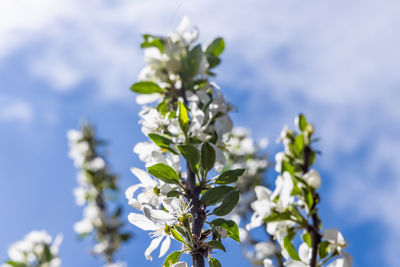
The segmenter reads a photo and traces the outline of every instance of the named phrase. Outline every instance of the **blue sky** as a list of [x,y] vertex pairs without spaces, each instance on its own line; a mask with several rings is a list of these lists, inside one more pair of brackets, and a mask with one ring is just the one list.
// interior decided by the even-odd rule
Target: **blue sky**
[[[164,33],[176,28],[183,15],[188,15],[200,29],[201,41],[208,42],[218,35],[226,39],[226,50],[216,79],[228,99],[239,111],[232,114],[235,125],[250,127],[256,138],[269,137],[269,158],[281,148],[274,143],[283,125],[292,125],[293,117],[301,111],[315,124],[323,153],[317,165],[323,177],[321,213],[325,227],[337,227],[343,231],[356,266],[399,266],[398,250],[400,237],[398,204],[400,200],[400,104],[400,70],[398,66],[400,39],[398,32],[400,4],[396,1],[305,1],[232,1],[156,0],[139,1],[49,0],[3,0],[0,4],[0,208],[3,214],[0,223],[0,260],[6,259],[7,246],[33,229],[46,229],[53,235],[62,232],[65,238],[60,250],[64,266],[101,266],[101,262],[87,255],[91,241],[78,242],[71,226],[82,217],[82,209],[75,205],[72,190],[76,185],[76,171],[67,156],[66,130],[77,127],[81,117],[86,117],[97,126],[99,135],[110,141],[109,158],[113,170],[121,176],[121,190],[138,181],[129,172],[130,166],[143,166],[131,150],[136,142],[144,140],[138,125],[138,108],[129,89],[143,64],[143,56],[139,46],[141,32]],[[142,254],[150,241],[147,234],[127,224],[136,237],[120,252],[119,259],[128,261],[129,266],[160,266],[160,261],[147,262]],[[217,255],[226,266],[248,266],[236,244],[230,242],[228,246],[234,253]]]

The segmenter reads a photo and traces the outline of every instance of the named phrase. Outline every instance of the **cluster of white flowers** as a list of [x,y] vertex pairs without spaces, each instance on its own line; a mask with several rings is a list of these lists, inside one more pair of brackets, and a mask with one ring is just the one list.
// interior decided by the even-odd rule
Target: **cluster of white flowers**
[[250,130],[240,127],[238,128],[234,128],[231,133],[225,135],[225,143],[228,151],[225,152],[225,156],[227,160],[227,165],[233,169],[245,169],[244,173],[237,179],[236,186],[241,194],[239,202],[232,213],[230,217],[239,224],[241,218],[245,218],[248,213],[250,205],[255,199],[255,195],[254,186],[264,184],[265,173],[267,169],[268,163],[264,151],[268,143],[267,139],[263,139],[259,142],[255,142],[250,136]]
[[[224,41],[220,38],[215,39],[204,51],[200,45],[194,45],[198,37],[198,30],[190,25],[189,20],[185,17],[175,32],[170,33],[166,36],[144,35],[142,46],[145,50],[145,59],[146,65],[139,75],[139,82],[132,85],[131,90],[139,94],[135,101],[143,106],[139,114],[142,132],[149,137],[150,141],[138,143],[133,150],[145,164],[149,172],[131,167],[131,171],[141,182],[130,187],[125,192],[130,205],[141,213],[131,213],[128,218],[131,223],[144,230],[151,231],[152,242],[145,252],[146,259],[152,260],[151,254],[161,243],[160,258],[168,251],[172,238],[182,243],[182,250],[173,253],[166,258],[165,266],[187,266],[185,262],[178,262],[180,253],[190,253],[202,263],[212,249],[223,247],[220,239],[229,236],[238,241],[239,237],[237,226],[233,221],[220,220],[210,224],[210,230],[202,229],[207,218],[206,206],[215,205],[222,202],[221,206],[213,211],[215,215],[222,216],[230,212],[238,201],[239,193],[234,187],[218,186],[235,182],[244,170],[233,170],[221,178],[220,184],[213,180],[207,179],[207,173],[212,169],[219,173],[225,168],[226,136],[232,131],[232,122],[228,113],[231,109],[217,85],[209,81],[207,77],[214,75],[211,70],[220,63],[219,55],[224,50]],[[218,189],[224,192],[216,198]],[[225,196],[233,199],[223,201]],[[214,240],[205,240],[212,235]],[[218,260],[210,258],[211,263]],[[203,192],[217,190],[207,194]]]
[[[240,200],[235,208],[229,216],[229,218],[235,221],[239,226],[246,223],[251,215],[251,205],[256,199],[257,192],[254,187],[265,184],[265,178],[268,162],[264,151],[268,143],[267,139],[262,139],[256,143],[250,136],[250,132],[247,128],[233,128],[233,132],[226,136],[226,145],[228,150],[225,154],[227,159],[227,163],[232,169],[241,168],[246,170],[236,183],[237,187],[240,192]],[[277,258],[280,256],[280,250],[273,240],[265,241],[260,241],[260,233],[257,234],[257,238],[244,228],[240,228],[240,238],[242,247],[244,251],[244,255],[255,265],[263,265],[263,259],[274,257]],[[268,235],[262,235],[265,240],[272,238]]]
[[129,234],[121,233],[120,229],[123,225],[119,218],[121,211],[119,207],[112,215],[107,209],[106,200],[106,195],[107,191],[117,191],[116,177],[108,172],[105,160],[99,155],[96,149],[101,142],[96,139],[93,128],[85,124],[81,131],[75,130],[68,131],[67,135],[69,142],[70,150],[69,155],[73,160],[75,165],[79,171],[77,177],[79,186],[74,189],[74,193],[77,205],[82,206],[86,205],[83,212],[83,219],[74,225],[74,229],[80,236],[84,236],[96,231],[96,236],[97,242],[92,251],[97,255],[104,255],[108,264],[113,264],[113,256],[123,242],[129,239]]
[[9,260],[4,264],[0,267],[26,266],[27,267],[57,267],[61,266],[61,261],[58,255],[59,251],[59,247],[62,241],[62,235],[57,235],[54,241],[53,241],[51,236],[47,234],[44,230],[40,231],[33,231],[26,235],[24,239],[13,244],[9,247],[8,252]]
[[[303,115],[299,115],[294,122],[300,132],[297,134],[286,126],[283,130],[279,139],[284,145],[284,152],[279,152],[276,156],[276,163],[275,170],[281,173],[275,181],[275,188],[274,192],[263,186],[256,186],[255,190],[257,198],[250,206],[254,211],[250,223],[245,227],[249,230],[267,224],[266,231],[276,239],[280,245],[282,255],[285,260],[285,266],[295,267],[320,266],[326,264],[330,267],[352,267],[352,260],[349,254],[342,250],[346,247],[346,243],[341,233],[335,229],[326,229],[321,234],[320,225],[321,221],[318,215],[317,205],[320,201],[320,197],[316,190],[321,186],[321,178],[317,171],[310,168],[314,164],[316,152],[312,150],[312,136],[314,132],[313,126],[307,122]],[[303,243],[300,244],[297,252],[292,242],[297,233],[301,234]],[[264,259],[264,267],[274,266],[272,259]]]

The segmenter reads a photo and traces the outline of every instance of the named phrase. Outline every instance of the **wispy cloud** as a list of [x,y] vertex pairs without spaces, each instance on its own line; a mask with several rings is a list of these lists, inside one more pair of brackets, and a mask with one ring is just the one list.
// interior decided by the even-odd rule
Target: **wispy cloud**
[[[332,202],[342,211],[349,210],[360,219],[374,219],[384,224],[393,234],[386,237],[388,246],[394,243],[400,234],[400,227],[393,218],[400,193],[398,158],[400,127],[397,122],[400,117],[400,96],[398,88],[400,84],[400,55],[397,51],[400,46],[400,35],[396,34],[400,20],[400,2],[392,0],[386,1],[361,0],[349,2],[344,0],[317,2],[246,0],[233,2],[226,0],[214,1],[176,0],[118,1],[38,0],[34,2],[27,0],[2,0],[0,4],[0,65],[6,57],[20,52],[22,48],[32,48],[25,62],[34,77],[47,81],[54,90],[66,92],[85,80],[93,81],[99,88],[102,99],[124,101],[128,92],[126,88],[134,81],[142,64],[142,54],[138,47],[140,33],[147,32],[161,33],[173,29],[183,15],[189,15],[202,32],[202,40],[209,41],[212,37],[223,34],[227,41],[227,48],[221,68],[219,80],[233,90],[249,93],[248,103],[240,109],[248,117],[254,118],[252,124],[259,128],[263,121],[269,122],[263,132],[280,127],[283,121],[291,122],[291,117],[299,111],[304,111],[316,122],[319,135],[323,137],[321,145],[324,152],[324,168],[338,177],[332,190]],[[28,107],[20,103],[13,115],[28,121],[31,116]],[[265,106],[266,97],[270,103],[276,103],[276,109],[272,111]],[[383,183],[379,177],[383,170],[391,174]],[[363,201],[359,202],[350,201],[354,196]],[[369,198],[372,191],[375,197]]]
[[32,106],[27,102],[23,100],[13,98],[0,95],[0,122],[20,122],[25,123],[30,122],[34,119],[34,114]]

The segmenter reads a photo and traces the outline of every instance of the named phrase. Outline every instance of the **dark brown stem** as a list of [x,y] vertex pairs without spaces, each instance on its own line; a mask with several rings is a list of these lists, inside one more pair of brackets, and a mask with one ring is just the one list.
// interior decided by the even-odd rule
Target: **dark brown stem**
[[[202,241],[200,241],[201,232],[203,228],[206,217],[205,215],[205,211],[201,204],[200,200],[201,186],[196,186],[196,175],[191,168],[188,161],[186,165],[187,173],[187,195],[192,205],[191,209],[192,221],[193,247],[193,251],[191,252],[193,264],[193,267],[205,267],[205,258],[207,255],[207,249],[202,245]],[[183,87],[181,90],[181,95],[186,106],[188,103],[185,90]]]
[[320,221],[316,213],[315,212],[312,216],[312,228],[309,227],[309,232],[311,236],[312,246],[312,252],[310,264],[310,267],[316,267],[317,265],[317,259],[318,251],[318,247],[321,241],[321,235],[319,232],[319,227]]
[[[312,214],[311,218],[312,220],[312,224],[307,226],[307,230],[311,237],[312,253],[310,263],[310,267],[317,267],[318,248],[322,238],[319,230],[320,220],[317,213],[316,206],[320,200],[319,194],[317,192],[313,192],[313,204],[310,210]],[[303,174],[307,173],[309,170],[311,152],[313,152],[308,144],[304,149],[304,159],[303,157],[304,162],[302,168]]]
[[196,242],[200,240],[201,231],[202,231],[205,219],[205,212],[201,204],[199,197],[200,197],[201,187],[196,185],[196,180],[195,173],[191,169],[188,162],[187,165],[187,171],[188,175],[187,179],[188,191],[188,195],[190,199],[192,207],[191,209],[192,219],[192,232],[194,241],[192,254],[193,264],[194,267],[204,267],[205,265],[204,259],[207,255],[207,250],[202,246],[202,242]]

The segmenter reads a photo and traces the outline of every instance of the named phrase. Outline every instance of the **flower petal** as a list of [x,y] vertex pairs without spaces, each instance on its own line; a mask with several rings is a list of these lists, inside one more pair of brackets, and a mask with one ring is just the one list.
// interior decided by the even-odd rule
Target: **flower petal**
[[172,197],[171,197],[163,200],[163,205],[170,213],[175,214],[179,214],[182,210],[182,205],[178,198]]
[[146,172],[140,169],[133,167],[130,169],[133,174],[138,178],[143,185],[148,186],[157,186],[157,182],[151,178],[149,174]]
[[145,253],[144,253],[147,260],[152,260],[152,258],[150,254],[158,247],[164,236],[162,235],[152,240],[149,246],[145,251]]
[[171,240],[169,236],[168,235],[164,241],[163,241],[161,245],[159,257],[163,257],[165,255],[169,248],[171,243]]
[[143,210],[144,213],[147,218],[153,222],[157,223],[158,224],[171,224],[176,221],[176,218],[172,215],[164,211],[160,210],[151,209],[147,207],[144,207]]
[[136,184],[131,186],[126,189],[125,194],[126,198],[129,199],[133,198],[135,191],[139,188],[143,186],[140,184]]
[[146,231],[153,230],[153,231],[158,229],[158,227],[149,219],[144,215],[135,213],[130,213],[128,216],[128,221],[132,224]]
[[271,191],[267,188],[263,186],[256,186],[254,190],[255,190],[256,196],[258,200],[265,199],[269,199],[271,195]]

